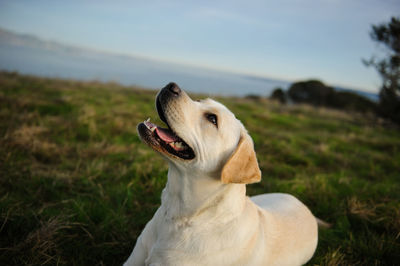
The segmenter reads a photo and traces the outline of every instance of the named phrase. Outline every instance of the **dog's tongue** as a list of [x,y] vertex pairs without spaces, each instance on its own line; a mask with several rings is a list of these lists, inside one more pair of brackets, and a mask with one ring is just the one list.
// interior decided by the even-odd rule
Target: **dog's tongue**
[[170,130],[158,127],[155,130],[157,134],[161,139],[167,143],[171,143],[172,142],[178,141],[178,137],[173,134]]

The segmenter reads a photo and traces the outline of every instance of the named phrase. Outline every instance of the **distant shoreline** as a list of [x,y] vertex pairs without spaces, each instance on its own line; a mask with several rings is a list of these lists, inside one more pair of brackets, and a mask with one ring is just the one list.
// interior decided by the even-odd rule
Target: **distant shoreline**
[[[226,96],[241,96],[254,95],[264,97],[269,97],[274,89],[279,88],[287,90],[292,82],[246,74],[234,73],[172,63],[139,57],[104,52],[53,42],[45,41],[33,35],[17,34],[0,28],[0,70],[13,71],[24,74],[46,77],[81,80],[97,80],[103,82],[115,82],[128,86],[135,86],[158,89],[172,80],[188,91],[195,93]],[[351,91],[375,101],[379,98],[377,94],[356,90],[335,87],[335,89]]]

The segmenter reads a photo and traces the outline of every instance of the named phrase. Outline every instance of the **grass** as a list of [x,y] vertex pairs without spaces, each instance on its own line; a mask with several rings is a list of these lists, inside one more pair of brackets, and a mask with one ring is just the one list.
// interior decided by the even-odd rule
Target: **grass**
[[[129,255],[139,234],[159,205],[161,191],[166,181],[167,166],[164,161],[138,139],[135,124],[149,117],[159,123],[154,107],[155,92],[111,83],[81,82],[40,78],[2,72],[0,76],[0,265],[120,265]],[[333,224],[330,230],[321,230],[318,248],[309,265],[400,265],[400,129],[381,125],[382,121],[373,117],[305,106],[283,106],[264,99],[218,98],[242,120],[253,137],[263,177],[262,182],[248,186],[248,195],[270,192],[291,193],[306,203],[315,215]]]

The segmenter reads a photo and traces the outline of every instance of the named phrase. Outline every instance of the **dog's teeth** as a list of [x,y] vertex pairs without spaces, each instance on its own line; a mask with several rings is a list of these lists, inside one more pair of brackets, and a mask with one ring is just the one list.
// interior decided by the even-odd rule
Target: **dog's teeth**
[[180,149],[183,149],[183,145],[182,142],[176,142],[174,143],[175,147],[176,147]]
[[182,150],[186,149],[186,146],[181,142],[176,142],[175,145],[176,148],[180,150]]
[[157,127],[151,127],[153,128],[148,128],[153,132],[154,132],[156,128]]
[[171,145],[170,146],[176,150],[181,151],[181,150],[185,150],[187,147],[181,142],[171,142],[167,144]]

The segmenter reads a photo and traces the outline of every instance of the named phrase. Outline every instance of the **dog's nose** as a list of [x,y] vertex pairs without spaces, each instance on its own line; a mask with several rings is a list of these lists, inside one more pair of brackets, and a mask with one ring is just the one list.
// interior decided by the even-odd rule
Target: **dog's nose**
[[173,82],[171,82],[163,89],[166,89],[173,93],[173,94],[178,95],[181,93],[181,90],[177,84]]

